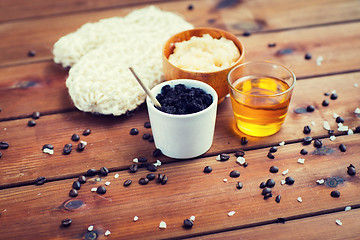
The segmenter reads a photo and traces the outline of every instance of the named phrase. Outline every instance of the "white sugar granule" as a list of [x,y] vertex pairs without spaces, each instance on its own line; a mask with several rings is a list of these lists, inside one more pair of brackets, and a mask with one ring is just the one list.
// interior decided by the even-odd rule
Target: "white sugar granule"
[[333,141],[337,138],[333,135],[331,137],[330,135],[330,140]]
[[160,160],[157,160],[157,162],[153,164],[155,166],[157,167],[162,165],[160,164],[162,164]]
[[354,133],[352,129],[349,129],[347,133],[347,135],[353,135]]
[[360,108],[356,108],[354,112],[356,114],[360,114]]
[[317,57],[316,62],[317,66],[320,66],[322,63],[324,59],[322,56],[318,56],[320,57]]
[[108,230],[105,230],[107,231],[103,234],[106,236],[108,236],[112,233]]
[[319,179],[321,180],[316,180],[316,183],[320,185],[324,184],[325,182],[325,180],[323,179]]
[[283,141],[279,143],[279,146],[284,146],[285,145],[285,141]]
[[358,83],[354,83],[354,87],[358,87],[359,86]]
[[135,216],[133,219],[134,222],[138,221],[139,217],[138,219],[138,216]]
[[221,160],[221,156],[219,154],[216,158],[216,160],[220,161]]
[[115,179],[119,178],[119,174],[115,174],[114,177]]
[[324,121],[323,124],[323,128],[326,130],[330,130],[331,129],[329,123],[326,121]]
[[333,113],[333,118],[336,119],[339,115],[335,113]]
[[299,197],[297,199],[298,202],[302,203],[302,199],[303,198]]
[[88,231],[92,231],[94,228],[93,224],[92,226],[91,224],[88,228]]
[[285,180],[280,180],[281,185],[283,185],[287,182]]
[[159,225],[160,230],[161,229],[165,229],[167,227],[166,222],[162,221],[161,221]]
[[91,192],[96,192],[97,190],[97,188],[91,188]]
[[87,144],[87,142],[85,141],[79,141],[86,146]]
[[244,157],[238,157],[236,161],[241,165],[243,165],[246,161]]
[[344,211],[350,211],[352,209],[351,206],[346,206],[348,207],[345,207]]
[[225,178],[225,179],[222,180],[225,182],[229,181]]
[[231,211],[227,213],[229,214],[228,215],[229,217],[234,215],[236,212],[235,211]]
[[190,219],[190,220],[194,222],[195,220],[195,216],[191,216]]
[[110,182],[108,181],[104,183],[106,184],[104,185],[109,186],[110,184]]
[[342,222],[339,220],[335,220],[336,224],[340,226],[342,226]]
[[43,151],[43,152],[48,154],[53,155],[54,151],[53,149],[44,148]]
[[348,126],[344,126],[343,124],[339,123],[338,126],[338,131],[346,131],[346,133],[349,129]]
[[282,174],[283,175],[284,175],[288,174],[289,170],[290,169],[287,169],[283,171]]
[[304,164],[305,160],[306,159],[300,158],[296,161],[299,162],[297,163]]
[[311,121],[311,125],[313,126],[317,125],[315,123],[315,121]]
[[134,158],[133,161],[134,163],[138,163],[138,158]]

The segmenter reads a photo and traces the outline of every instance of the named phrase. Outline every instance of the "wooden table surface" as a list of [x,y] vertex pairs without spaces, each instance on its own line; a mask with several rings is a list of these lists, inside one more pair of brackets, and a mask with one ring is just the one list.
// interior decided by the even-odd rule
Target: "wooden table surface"
[[[202,0],[196,1],[102,0],[55,1],[35,0],[1,0],[0,8],[0,141],[9,142],[9,149],[0,149],[0,239],[185,239],[360,239],[360,181],[359,174],[351,176],[346,173],[350,163],[360,170],[360,135],[337,131],[337,125],[333,117],[334,112],[344,118],[344,124],[354,131],[360,124],[360,115],[354,112],[360,105],[360,0],[309,0],[299,1],[277,0]],[[271,60],[284,64],[293,70],[298,78],[287,118],[280,132],[272,136],[261,138],[249,137],[236,130],[229,98],[219,105],[213,146],[206,154],[196,159],[176,160],[164,156],[152,157],[155,144],[142,139],[143,133],[152,133],[143,124],[149,120],[145,104],[128,116],[99,116],[81,112],[74,107],[65,85],[67,70],[53,62],[52,46],[60,37],[74,31],[85,23],[115,16],[124,16],[134,10],[152,4],[181,15],[196,27],[214,27],[231,31],[245,44],[247,60]],[[150,172],[141,167],[135,174],[128,171],[133,159],[145,155],[150,163],[162,162],[156,173],[167,174],[169,181],[164,186],[153,181],[144,186],[137,183]],[[68,195],[74,181],[89,169],[99,169],[104,166],[110,170],[109,176],[90,176],[74,199]],[[75,132],[88,144],[84,151],[62,156],[62,148]],[[317,151],[313,145],[303,146],[302,139],[306,136],[302,130],[305,125],[312,126],[311,137],[322,139],[327,151]],[[272,198],[264,200],[258,184],[271,178],[276,181]],[[233,153],[244,149],[247,167],[239,166]],[[105,195],[90,192],[92,188],[105,185],[106,181],[110,182]],[[26,125],[35,111],[42,113],[34,128]],[[54,155],[42,154],[42,146],[47,143],[54,145]],[[328,121],[337,139],[331,141],[322,121]],[[194,226],[190,229],[183,228],[183,220],[195,216]],[[315,112],[296,113],[294,112],[309,105],[315,105]],[[274,159],[266,158],[270,146],[278,146]],[[279,184],[288,175],[296,180],[292,186]],[[216,161],[219,153],[229,153],[230,159],[224,162]],[[240,170],[241,176],[235,179],[228,177],[231,170]],[[338,100],[332,100],[323,94],[336,90]],[[72,218],[72,224],[67,228],[61,227],[61,220]],[[48,180],[42,185],[35,185],[35,179],[42,176]],[[275,164],[281,170],[277,173],[270,173],[269,168]],[[207,164],[214,169],[209,175],[202,172]],[[329,195],[334,190],[340,191],[341,196],[335,199]],[[131,128],[137,128],[140,135],[133,136],[129,134]],[[167,229],[158,229],[161,221],[167,222]],[[126,179],[134,181],[129,187],[122,186]],[[348,150],[342,153],[338,147],[344,143]],[[82,131],[91,128],[91,135],[83,136]],[[331,102],[327,108],[321,104],[326,98]],[[241,137],[247,137],[249,143],[241,145]],[[235,186],[238,181],[243,182],[243,188],[239,190]],[[303,147],[310,153],[304,156],[299,153]],[[281,195],[281,203],[274,202],[276,195]],[[307,52],[313,56],[309,61],[304,58]],[[35,57],[28,57],[28,51],[35,51]],[[304,165],[297,162],[299,158],[305,158]],[[289,173],[283,177],[282,172],[287,169]],[[324,179],[322,186],[315,181]],[[233,216],[227,216],[230,211],[236,212]],[[244,36],[243,32],[250,32],[251,36]],[[344,211],[348,205],[352,211]],[[90,224],[95,228],[88,232]],[[112,234],[105,236],[107,229]],[[287,144],[279,146],[283,140]],[[273,42],[277,46],[269,47]]]

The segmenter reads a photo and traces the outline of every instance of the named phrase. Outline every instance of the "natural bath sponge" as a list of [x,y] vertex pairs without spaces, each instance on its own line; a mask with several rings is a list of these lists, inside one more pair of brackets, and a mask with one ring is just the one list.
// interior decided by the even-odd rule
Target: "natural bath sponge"
[[145,101],[146,94],[141,88],[128,68],[131,66],[150,89],[163,80],[162,59],[162,46],[168,38],[181,31],[194,28],[181,17],[171,12],[162,11],[154,6],[136,10],[122,18],[116,17],[101,20],[95,23],[87,23],[75,32],[61,38],[55,43],[53,51],[55,63],[61,63],[64,67],[71,66],[66,83],[71,97],[76,107],[82,111],[106,114],[120,115],[132,110]]

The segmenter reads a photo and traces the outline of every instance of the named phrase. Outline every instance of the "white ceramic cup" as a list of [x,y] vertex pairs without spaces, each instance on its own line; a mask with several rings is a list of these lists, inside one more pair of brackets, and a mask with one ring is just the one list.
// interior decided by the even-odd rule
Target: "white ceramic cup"
[[183,79],[177,79],[164,82],[154,87],[151,91],[155,97],[160,93],[163,86],[168,85],[172,87],[178,84],[184,84],[187,88],[194,87],[203,89],[206,93],[211,94],[213,101],[211,105],[202,111],[196,113],[180,115],[170,114],[161,111],[156,108],[148,96],[146,100],[153,135],[156,148],[160,149],[164,155],[173,158],[182,159],[193,158],[201,155],[208,151],[212,145],[214,133],[216,117],[218,97],[216,91],[209,85],[203,82],[197,80]]

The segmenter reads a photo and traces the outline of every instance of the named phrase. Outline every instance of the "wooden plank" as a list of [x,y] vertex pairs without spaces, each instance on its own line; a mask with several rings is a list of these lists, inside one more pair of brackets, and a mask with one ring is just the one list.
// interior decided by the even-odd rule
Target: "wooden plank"
[[[101,11],[80,13],[72,15],[50,17],[46,19],[38,19],[16,22],[5,23],[0,25],[0,33],[3,37],[0,43],[0,49],[3,54],[0,57],[0,66],[4,66],[27,63],[52,59],[51,49],[54,43],[62,36],[74,31],[86,22],[94,22],[100,19],[116,16],[123,16],[140,6],[126,8],[110,9]],[[263,51],[267,46],[269,39],[287,47],[292,47],[296,54],[290,54],[298,59],[302,60],[306,51],[314,50],[313,54],[322,54],[325,58],[323,67],[319,68],[320,72],[325,73],[327,62],[338,58],[334,65],[338,66],[333,70],[344,71],[340,67],[351,69],[358,69],[357,57],[352,58],[359,43],[355,40],[359,38],[359,24],[340,24],[325,28],[300,31],[295,30],[283,35],[269,35],[249,38],[250,44],[245,39],[248,59],[254,59],[250,56],[258,56],[259,50]],[[208,2],[178,1],[180,2],[160,3],[156,5],[163,9],[183,15],[185,19],[198,27],[210,26],[227,29],[236,34],[241,34],[241,31],[234,29],[234,24],[241,23],[243,19],[233,18],[235,23],[228,22],[224,23],[221,16],[243,16],[247,18],[257,11],[262,2],[252,5],[253,1],[249,2],[250,8],[238,6],[247,14],[239,14],[238,8],[226,8],[225,12],[216,10],[217,2]],[[337,1],[332,1],[329,10],[333,9],[334,13],[326,11],[326,15],[329,22],[333,22],[332,16],[352,17],[360,15],[351,11],[360,11],[355,5],[360,5],[358,1],[353,0],[347,4],[343,4]],[[325,21],[315,18],[315,14],[322,4],[316,4],[314,12],[309,3],[305,1],[295,16],[303,16],[303,22],[295,18],[298,25],[309,25],[306,19],[314,19],[312,25]],[[290,28],[284,18],[293,16],[293,12],[284,9],[292,9],[287,5],[292,3],[285,1],[277,4],[284,7],[282,13],[287,11],[288,15],[279,14],[275,11],[265,11],[271,15],[261,20],[265,21],[281,16],[278,25],[274,25],[272,29]],[[326,58],[331,52],[334,46],[338,47],[337,52],[342,52],[341,56],[332,54],[330,58]],[[32,58],[26,57],[29,50],[36,51],[36,56]],[[263,55],[261,59],[278,60],[278,57]],[[313,17],[304,14],[304,8],[309,10]],[[194,10],[190,11],[186,8],[190,4],[194,4]],[[346,62],[348,68],[344,63],[343,55],[352,61]],[[342,6],[343,11],[338,11],[338,4]],[[341,34],[332,34],[341,30]],[[309,42],[302,41],[303,38],[309,40]],[[285,62],[289,59],[279,59]],[[326,40],[319,43],[319,39]],[[215,21],[209,23],[209,19]],[[251,20],[256,22],[256,18]],[[252,48],[252,44],[257,45]]]
[[[41,175],[50,179],[67,177],[80,174],[90,168],[98,169],[104,165],[111,169],[123,169],[129,167],[133,158],[141,156],[148,157],[151,162],[157,161],[151,154],[155,149],[154,144],[141,139],[144,133],[151,133],[151,129],[144,129],[143,124],[148,120],[147,109],[143,106],[132,116],[128,117],[124,116],[120,117],[100,116],[78,112],[67,113],[44,116],[38,119],[36,127],[27,127],[27,119],[1,122],[0,129],[0,141],[7,141],[11,145],[8,149],[0,151],[4,154],[0,163],[0,182],[2,187],[9,185],[32,181]],[[249,143],[245,146],[240,144],[240,138],[245,135],[236,130],[230,102],[228,98],[219,106],[213,145],[207,154],[207,156],[229,151],[234,151],[238,149],[251,149],[276,145],[282,141],[292,142],[299,141],[305,136],[302,131],[304,125],[310,125],[312,130],[311,136],[328,137],[327,131],[322,126],[324,120],[328,121],[332,129],[336,130],[336,123],[332,116],[334,112],[344,117],[346,125],[353,129],[360,124],[360,119],[354,112],[360,101],[360,88],[354,87],[354,83],[359,83],[360,73],[352,73],[328,77],[316,78],[298,81],[293,96],[288,115],[280,132],[272,136],[262,138],[248,137]],[[92,129],[93,133],[89,136],[81,138],[89,143],[84,152],[78,153],[74,151],[69,155],[61,155],[62,149],[65,144],[71,142],[70,138],[73,133],[81,134],[86,127]],[[336,90],[339,96],[338,100],[332,101],[328,107],[321,107],[322,100],[327,98],[322,93]],[[312,113],[296,114],[293,110],[313,104],[317,109]],[[55,152],[52,156],[42,153],[41,146],[49,143],[55,145]],[[136,136],[130,136],[129,132],[132,127],[139,128],[140,134]],[[162,157],[160,159],[167,162],[175,160]],[[4,107],[2,114],[11,110]],[[29,114],[36,109],[30,107]],[[312,120],[316,125],[311,125]],[[340,86],[344,82],[348,83]]]
[[[343,211],[331,214],[323,215],[286,222],[286,224],[270,224],[262,226],[232,231],[216,234],[197,237],[190,239],[205,239],[209,240],[214,239],[238,239],[240,238],[244,240],[249,239],[265,239],[270,237],[273,239],[289,239],[289,233],[291,233],[291,239],[331,239],[336,240],[349,239],[358,239],[360,232],[357,223],[360,216],[360,209],[356,209],[351,211]],[[335,220],[339,220],[344,224],[340,226],[336,224]]]
[[[149,173],[143,169],[133,174],[126,171],[117,172],[120,176],[116,180],[113,173],[101,178],[101,183],[90,179],[79,191],[79,197],[69,200],[68,194],[74,179],[51,182],[40,186],[33,185],[1,190],[2,196],[0,203],[2,226],[2,236],[7,239],[25,239],[34,234],[40,239],[58,239],[81,238],[87,233],[87,227],[91,224],[101,237],[107,229],[111,231],[111,237],[118,239],[154,239],[183,237],[234,229],[274,221],[278,218],[301,218],[332,211],[341,211],[347,206],[359,206],[360,202],[358,197],[360,193],[359,176],[350,176],[346,173],[348,164],[353,164],[358,168],[360,150],[358,146],[360,134],[339,137],[333,142],[328,139],[324,140],[324,145],[333,150],[333,154],[323,155],[310,154],[315,149],[312,145],[307,147],[310,152],[306,157],[304,165],[297,163],[297,158],[302,157],[298,152],[303,147],[301,143],[285,145],[278,149],[275,160],[266,159],[267,149],[260,149],[247,152],[245,156],[249,165],[246,169],[237,164],[234,157],[225,162],[216,161],[215,157],[203,158],[161,165],[156,173],[166,174],[169,180],[165,186],[151,181],[147,186],[138,185],[137,180]],[[274,196],[281,194],[281,203],[276,203],[273,197],[264,201],[259,187],[259,183],[270,178],[277,182],[273,190]],[[330,179],[335,177],[338,179],[338,186],[329,188],[327,184],[317,185],[316,179]],[[294,185],[280,185],[280,180],[286,178],[281,173],[284,169],[289,169],[288,175],[295,179]],[[103,185],[106,181],[110,181],[106,194],[99,195],[90,191],[91,188]],[[184,219],[196,216],[193,229],[189,230],[182,227]],[[61,220],[71,218],[74,223],[66,229],[59,227]],[[235,169],[242,173],[238,179],[229,178],[229,172]],[[275,174],[269,172],[269,166],[276,165],[280,168],[280,172]],[[331,198],[330,192],[338,189],[342,195],[338,198]],[[347,151],[343,153],[338,150],[339,143],[344,143],[347,147]],[[210,174],[203,173],[203,169],[207,164],[214,169]],[[237,181],[241,181],[245,185],[240,191],[234,186]],[[123,183],[128,178],[134,182],[127,188],[123,187]],[[160,221],[167,222],[167,229],[158,229]],[[235,211],[235,215],[231,217],[227,216],[229,211]],[[78,200],[81,202],[73,202],[63,206],[71,200]],[[133,221],[134,216],[139,216],[138,222]],[[302,197],[302,203],[297,201],[298,197]],[[339,227],[338,231],[347,230]],[[224,182],[225,177],[228,181]]]

